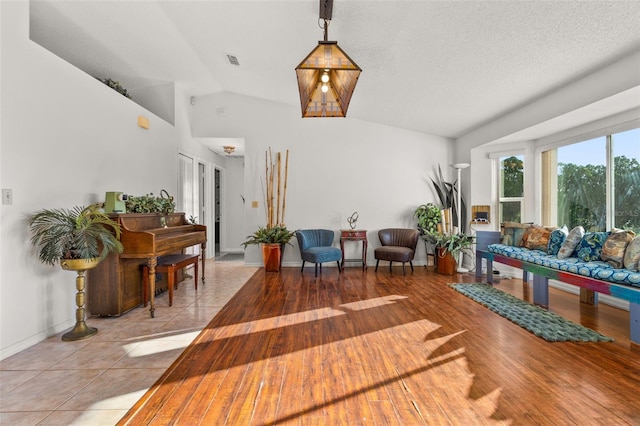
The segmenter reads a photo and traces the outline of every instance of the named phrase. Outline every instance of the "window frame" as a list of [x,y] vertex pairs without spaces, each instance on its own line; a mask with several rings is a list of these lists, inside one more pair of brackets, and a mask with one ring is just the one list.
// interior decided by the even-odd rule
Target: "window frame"
[[[615,202],[614,198],[615,186],[615,171],[614,164],[615,156],[613,138],[616,134],[634,130],[640,130],[640,119],[632,121],[585,133],[552,143],[541,145],[536,148],[536,156],[540,162],[539,170],[540,174],[538,181],[541,189],[541,219],[547,219],[547,222],[561,226],[561,224],[557,224],[558,215],[557,206],[557,193],[558,189],[557,174],[557,149],[599,138],[605,138],[605,187],[606,192],[605,223],[607,231],[615,227]],[[545,154],[553,152],[553,157],[545,159]],[[553,193],[549,190],[545,192],[545,188],[556,188]],[[552,169],[549,164],[554,165]]]
[[[520,221],[524,220],[526,209],[525,211],[525,206],[527,198],[526,177],[526,151],[523,149],[516,149],[512,151],[503,151],[490,153],[489,156],[493,163],[494,170],[496,170],[496,184],[495,188],[497,189],[496,206],[498,224],[502,224],[504,222],[502,208],[502,203],[507,202],[520,202]],[[502,159],[513,156],[522,157],[523,165],[523,195],[520,197],[503,197],[501,173],[502,168],[501,167]]]

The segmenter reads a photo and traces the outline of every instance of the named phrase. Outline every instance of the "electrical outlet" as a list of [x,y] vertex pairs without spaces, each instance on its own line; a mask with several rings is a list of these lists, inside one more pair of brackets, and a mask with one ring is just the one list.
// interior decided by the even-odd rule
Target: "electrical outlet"
[[2,189],[2,204],[5,205],[12,205],[13,202],[12,191],[11,189]]

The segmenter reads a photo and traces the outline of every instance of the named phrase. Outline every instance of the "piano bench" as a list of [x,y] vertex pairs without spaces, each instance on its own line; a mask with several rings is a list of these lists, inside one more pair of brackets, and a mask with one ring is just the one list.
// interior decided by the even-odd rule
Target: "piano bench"
[[[175,254],[158,257],[155,273],[168,273],[167,277],[169,296],[169,306],[172,306],[173,296],[173,291],[176,286],[177,274],[178,271],[192,264],[194,265],[194,278],[195,290],[197,290],[198,284],[198,255],[192,254]],[[147,306],[149,295],[149,266],[143,265],[142,275],[143,297],[144,307]]]

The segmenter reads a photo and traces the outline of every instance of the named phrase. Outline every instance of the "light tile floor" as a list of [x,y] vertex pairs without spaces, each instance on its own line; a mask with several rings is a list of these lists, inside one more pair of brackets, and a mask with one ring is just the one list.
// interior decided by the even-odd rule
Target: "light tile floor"
[[192,278],[183,281],[174,293],[173,307],[168,307],[168,292],[157,296],[155,318],[150,318],[148,308],[139,307],[119,317],[106,318],[88,317],[86,323],[100,330],[94,337],[74,342],[62,342],[61,333],[4,360],[0,361],[0,425],[114,425],[162,374],[226,303],[254,273],[258,268],[244,266],[242,262],[224,262],[206,261],[206,282],[195,291]]

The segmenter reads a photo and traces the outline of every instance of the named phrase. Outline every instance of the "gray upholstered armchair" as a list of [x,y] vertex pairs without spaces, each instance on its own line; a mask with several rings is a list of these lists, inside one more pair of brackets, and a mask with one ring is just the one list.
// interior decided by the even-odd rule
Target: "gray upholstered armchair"
[[310,229],[308,230],[299,230],[295,231],[302,260],[301,274],[304,269],[305,262],[313,262],[315,265],[315,275],[317,278],[318,272],[318,264],[322,270],[322,263],[332,261],[336,261],[338,265],[338,270],[341,271],[340,265],[340,261],[342,257],[342,253],[340,249],[332,246],[334,238],[334,231],[323,229]]
[[390,261],[389,266],[391,272],[392,261],[402,262],[403,268],[403,274],[406,274],[405,269],[405,263],[409,262],[413,272],[412,261],[414,258],[416,248],[419,237],[419,231],[415,229],[390,228],[379,230],[378,235],[381,243],[381,247],[376,248],[374,252],[374,256],[376,260],[376,272],[380,260]]

